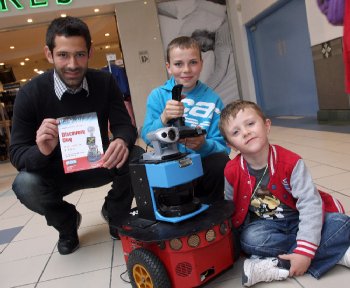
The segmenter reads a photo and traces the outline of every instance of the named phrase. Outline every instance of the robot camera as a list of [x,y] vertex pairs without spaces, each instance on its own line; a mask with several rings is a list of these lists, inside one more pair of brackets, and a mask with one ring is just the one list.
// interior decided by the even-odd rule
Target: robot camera
[[162,143],[173,143],[178,141],[179,139],[179,131],[177,127],[164,127],[166,128],[161,128],[147,134],[147,138],[151,141],[158,141]]

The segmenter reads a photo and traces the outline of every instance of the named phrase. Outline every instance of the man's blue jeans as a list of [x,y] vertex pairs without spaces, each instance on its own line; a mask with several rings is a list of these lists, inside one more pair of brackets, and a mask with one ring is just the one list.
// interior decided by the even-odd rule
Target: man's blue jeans
[[[291,254],[296,247],[296,237],[298,229],[299,219],[297,218],[289,220],[282,219],[266,220],[256,220],[244,226],[241,232],[241,247],[244,252],[250,255],[255,255],[267,257],[276,257],[281,254]],[[318,279],[325,273],[337,264],[343,256],[350,245],[350,217],[344,214],[336,213],[326,213],[322,230],[321,241],[314,257],[308,270],[311,275]]]

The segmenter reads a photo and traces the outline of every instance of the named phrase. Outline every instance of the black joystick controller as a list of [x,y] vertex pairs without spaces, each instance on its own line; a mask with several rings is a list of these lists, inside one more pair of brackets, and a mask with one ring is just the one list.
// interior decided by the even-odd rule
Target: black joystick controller
[[[173,119],[168,122],[169,124],[178,128],[179,128],[179,138],[181,139],[191,137],[195,137],[206,134],[206,130],[199,127],[193,128],[185,126],[185,118],[183,117],[179,117],[174,119]],[[182,84],[178,84],[173,87],[172,92],[172,100],[181,101],[181,94],[183,86]]]
[[172,90],[172,100],[181,101],[181,94],[183,86],[182,84],[178,84],[174,86]]
[[[172,100],[179,101],[180,103],[181,99],[181,94],[183,86],[182,84],[178,84],[174,86],[172,90]],[[175,119],[172,119],[170,124],[174,126],[179,128],[183,126],[185,126],[185,121],[184,117],[179,117]]]

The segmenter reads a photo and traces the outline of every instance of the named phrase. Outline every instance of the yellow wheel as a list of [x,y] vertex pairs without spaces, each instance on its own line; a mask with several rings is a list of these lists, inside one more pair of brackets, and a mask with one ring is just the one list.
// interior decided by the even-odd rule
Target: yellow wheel
[[171,284],[168,275],[164,266],[158,257],[148,250],[143,248],[139,248],[132,251],[129,255],[128,259],[127,266],[129,277],[131,283],[133,288],[171,288]]
[[133,277],[138,288],[154,288],[152,280],[150,275],[145,267],[139,264],[135,264],[137,265],[134,265],[132,273],[133,275]]

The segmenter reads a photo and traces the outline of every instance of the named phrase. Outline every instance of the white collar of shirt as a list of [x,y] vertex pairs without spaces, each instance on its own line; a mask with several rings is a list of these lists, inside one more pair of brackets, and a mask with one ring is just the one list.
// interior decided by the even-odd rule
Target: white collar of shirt
[[61,100],[63,94],[66,92],[73,94],[75,94],[79,92],[83,89],[87,92],[87,98],[89,94],[88,84],[85,76],[82,83],[77,89],[72,89],[66,86],[64,82],[60,79],[55,70],[54,71],[54,85],[55,93],[59,100]]

